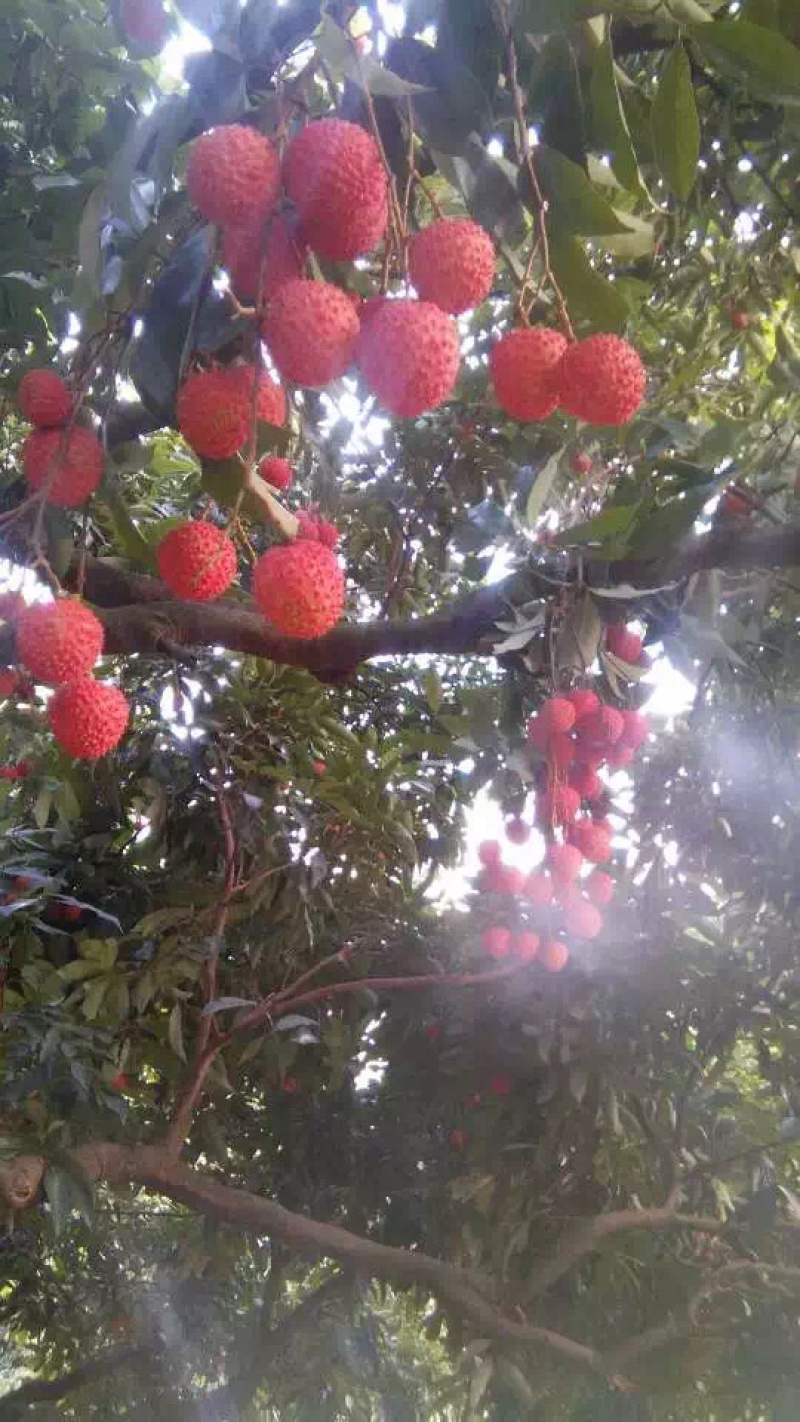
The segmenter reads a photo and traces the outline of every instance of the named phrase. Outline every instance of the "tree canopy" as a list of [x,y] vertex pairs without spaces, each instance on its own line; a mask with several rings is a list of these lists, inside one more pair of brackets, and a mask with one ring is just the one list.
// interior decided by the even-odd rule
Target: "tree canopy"
[[[800,1073],[797,855],[800,848],[800,491],[798,289],[800,22],[793,0],[410,0],[406,6],[338,0],[8,0],[0,17],[0,544],[9,592],[0,597],[0,1323],[0,1420],[39,1419],[552,1419],[567,1422],[789,1422],[800,1405]],[[458,380],[425,409],[392,414],[386,312],[411,286],[415,234],[451,217],[474,220],[494,245],[492,282],[475,308],[429,319],[459,338]],[[97,759],[73,759],[24,646],[21,586],[28,601],[79,596],[103,626],[102,683],[124,691],[131,713],[116,749]],[[492,361],[504,336],[546,328],[566,349],[639,353],[647,387],[631,418],[595,425],[560,406],[539,420],[509,415]],[[368,250],[329,256],[301,206],[311,162],[278,168],[295,136],[331,116],[357,126],[379,157],[383,225]],[[231,124],[276,154],[276,203],[242,276],[191,172],[197,137]],[[265,615],[256,568],[303,543],[345,576],[344,616],[322,636],[296,637]],[[285,223],[290,272],[328,294],[320,325],[301,328],[300,354],[321,359],[329,325],[352,328],[351,355],[335,378],[304,385],[286,374],[274,328],[283,282],[269,242]],[[210,459],[187,438],[178,394],[196,373],[228,372],[233,410],[247,372],[245,435],[231,455]],[[218,599],[177,596],[158,548],[186,520],[235,544],[236,575]],[[70,393],[52,464],[36,484],[22,380],[43,368],[58,372]],[[102,446],[102,478],[88,500],[55,499],[76,431]],[[286,391],[285,421],[259,419],[259,391],[278,371]],[[267,483],[267,456],[289,461],[289,488]],[[558,873],[577,844],[581,878]]]

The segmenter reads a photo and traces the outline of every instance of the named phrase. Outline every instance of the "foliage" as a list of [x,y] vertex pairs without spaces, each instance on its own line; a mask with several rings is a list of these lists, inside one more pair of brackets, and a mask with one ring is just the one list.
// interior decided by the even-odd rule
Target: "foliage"
[[[87,771],[59,754],[33,694],[3,701],[0,759],[33,766],[21,780],[0,779],[1,1167],[43,1159],[44,1187],[7,1216],[0,1289],[6,1417],[405,1418],[786,1419],[796,1415],[800,1062],[797,1043],[798,587],[797,129],[800,33],[790,0],[585,3],[581,0],[411,0],[401,26],[365,4],[351,22],[373,40],[366,54],[349,41],[350,5],[186,0],[170,9],[171,35],[207,39],[181,66],[125,45],[121,11],[94,0],[19,0],[0,15],[0,284],[3,550],[15,564],[84,591],[106,623],[107,668],[132,698],[132,729],[115,755]],[[235,530],[249,562],[277,537],[236,460],[201,464],[174,430],[174,395],[189,358],[251,354],[252,326],[215,277],[215,241],[181,187],[187,143],[204,128],[248,115],[267,131],[336,108],[345,117],[376,127],[412,227],[467,210],[494,235],[500,260],[491,299],[461,321],[465,355],[455,398],[415,421],[388,422],[353,375],[324,393],[294,392],[288,432],[261,426],[256,448],[292,455],[292,508],[320,505],[342,531],[349,620],[324,646],[298,653],[253,628],[248,566],[231,604],[184,625],[154,584],[154,545],[172,521],[202,512]],[[605,622],[639,621],[655,666],[682,670],[694,688],[689,710],[659,720],[632,777],[612,779],[617,895],[603,931],[557,978],[537,968],[486,974],[478,937],[513,910],[470,880],[481,815],[528,813],[533,776],[522,727],[547,692],[589,668],[609,699],[641,705],[651,688],[600,648]],[[487,350],[518,312],[554,325],[562,296],[577,334],[622,330],[647,362],[648,402],[623,430],[507,420],[487,392]],[[57,361],[101,424],[109,459],[89,510],[25,521],[15,391],[25,369]],[[75,1147],[174,1150],[185,1164],[244,1195],[199,1204],[183,1177],[105,1169]],[[380,283],[382,253],[317,271],[363,297]],[[396,1251],[380,1264],[328,1233],[300,1250],[299,1218]],[[463,1268],[472,1303],[460,1308],[455,1283],[412,1263],[422,1257]],[[538,1327],[593,1350],[587,1365],[532,1334]],[[297,1213],[263,1228],[251,1196]],[[716,496],[734,486],[745,510],[728,515]],[[527,160],[517,104],[539,139]],[[462,872],[454,906],[440,892],[453,868]]]

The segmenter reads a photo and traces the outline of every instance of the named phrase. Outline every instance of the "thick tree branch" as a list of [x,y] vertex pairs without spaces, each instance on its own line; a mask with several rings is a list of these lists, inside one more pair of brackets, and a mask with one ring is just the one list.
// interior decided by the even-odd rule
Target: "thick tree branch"
[[25,1407],[38,1402],[55,1402],[88,1385],[99,1382],[126,1367],[139,1363],[152,1356],[152,1349],[144,1346],[121,1345],[110,1349],[98,1357],[91,1359],[69,1372],[53,1380],[31,1380],[0,1399],[0,1422],[15,1422]]

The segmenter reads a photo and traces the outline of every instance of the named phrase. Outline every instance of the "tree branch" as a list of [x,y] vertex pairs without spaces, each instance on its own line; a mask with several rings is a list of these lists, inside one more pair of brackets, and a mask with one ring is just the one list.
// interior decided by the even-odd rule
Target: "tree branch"
[[121,1345],[110,1349],[101,1355],[83,1363],[73,1370],[53,1380],[30,1380],[0,1399],[0,1422],[15,1422],[23,1408],[35,1403],[57,1401],[86,1386],[108,1377],[123,1368],[137,1363],[152,1355],[152,1349],[141,1345]]

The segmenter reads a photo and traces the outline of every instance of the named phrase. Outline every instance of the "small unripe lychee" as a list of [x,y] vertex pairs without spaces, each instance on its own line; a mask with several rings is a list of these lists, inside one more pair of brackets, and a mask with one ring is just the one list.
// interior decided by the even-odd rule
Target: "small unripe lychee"
[[260,477],[274,488],[281,491],[289,487],[293,479],[293,471],[291,465],[287,459],[273,455],[265,455],[260,462],[258,470]]
[[236,549],[232,541],[224,531],[205,521],[187,521],[170,530],[158,544],[156,552],[156,563],[159,576],[176,596],[192,601],[205,602],[219,597],[228,589],[235,578],[237,569]]
[[26,420],[38,427],[59,427],[66,424],[72,412],[72,397],[65,383],[54,370],[47,368],[28,371],[20,382],[17,397],[20,410]]
[[504,411],[517,421],[545,420],[558,406],[561,359],[567,348],[567,341],[558,331],[542,326],[512,329],[494,345],[490,354],[490,369],[493,386],[498,403]]
[[59,687],[48,703],[48,718],[56,740],[74,758],[95,759],[106,754],[117,746],[123,735],[129,718],[129,703],[120,688],[95,681],[92,677],[86,676]]
[[88,675],[102,653],[104,634],[103,625],[87,605],[75,598],[66,598],[45,604],[31,604],[20,616],[16,627],[17,651],[20,662],[37,681],[53,686]]

